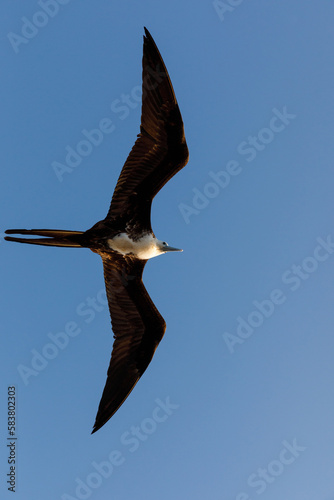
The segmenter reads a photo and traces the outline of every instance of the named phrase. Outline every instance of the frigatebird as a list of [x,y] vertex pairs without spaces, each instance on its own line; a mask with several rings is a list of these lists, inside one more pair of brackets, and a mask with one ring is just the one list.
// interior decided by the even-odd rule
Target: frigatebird
[[161,188],[180,170],[187,164],[189,155],[184,133],[183,121],[168,72],[158,49],[148,30],[145,28],[142,65],[142,104],[140,133],[122,169],[115,188],[107,216],[85,232],[47,229],[17,230],[7,230],[6,234],[30,235],[43,238],[4,237],[8,241],[50,246],[88,248],[102,257],[106,290],[114,339],[112,353],[106,381],[92,433],[101,428],[116,412],[128,396],[148,366],[165,332],[166,324],[147,292],[142,280],[143,270],[148,259],[172,251],[181,251],[156,238],[152,230],[150,218],[152,200]]

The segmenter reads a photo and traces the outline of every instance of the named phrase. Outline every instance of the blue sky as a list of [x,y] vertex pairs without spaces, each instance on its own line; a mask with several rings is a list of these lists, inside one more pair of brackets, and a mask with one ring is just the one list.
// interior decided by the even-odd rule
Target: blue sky
[[[328,1],[279,2],[270,0],[206,2],[148,1],[140,2],[3,0],[0,15],[2,75],[1,80],[1,228],[50,228],[85,230],[105,216],[121,168],[139,131],[141,68],[143,25],[151,31],[169,71],[183,117],[190,154],[189,165],[169,182],[153,202],[152,223],[156,236],[185,251],[151,260],[145,268],[144,283],[167,323],[167,331],[148,369],[125,404],[97,434],[90,435],[109,364],[112,340],[100,259],[87,250],[45,248],[0,242],[2,325],[0,422],[2,429],[0,498],[12,498],[4,477],[8,473],[7,388],[15,385],[17,406],[16,477],[16,500],[139,499],[282,500],[333,500],[334,373],[333,308],[334,297],[333,108],[334,68],[333,3]],[[87,146],[87,134],[100,126],[104,135],[99,144]],[[54,166],[67,165],[67,171],[57,177]]]

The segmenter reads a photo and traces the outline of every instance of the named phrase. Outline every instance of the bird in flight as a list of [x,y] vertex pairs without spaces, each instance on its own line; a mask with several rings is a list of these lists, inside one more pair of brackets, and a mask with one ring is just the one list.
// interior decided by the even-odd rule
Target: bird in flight
[[142,104],[140,133],[122,169],[115,188],[107,216],[85,232],[75,231],[40,229],[25,230],[17,229],[6,230],[6,234],[31,235],[43,238],[24,238],[9,236],[4,238],[9,241],[49,246],[87,248],[100,255],[103,262],[105,285],[114,336],[114,342],[106,380],[92,433],[96,432],[112,417],[128,396],[148,366],[165,332],[166,324],[147,292],[142,280],[143,270],[148,259],[172,251],[181,251],[156,238],[152,230],[150,217],[152,200],[161,188],[180,170],[187,164],[189,155],[185,138],[182,118],[169,75],[159,51],[149,31],[145,28],[143,49],[142,70]]

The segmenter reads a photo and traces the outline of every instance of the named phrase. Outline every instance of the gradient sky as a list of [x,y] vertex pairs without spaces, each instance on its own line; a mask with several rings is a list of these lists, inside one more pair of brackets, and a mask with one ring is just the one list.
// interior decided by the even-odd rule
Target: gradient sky
[[[143,26],[148,27],[162,54],[171,77],[183,117],[190,156],[188,166],[168,183],[153,203],[152,225],[157,237],[185,250],[182,254],[165,255],[149,262],[144,273],[145,285],[167,323],[167,331],[147,371],[123,406],[98,433],[90,435],[105,380],[113,340],[105,298],[101,259],[87,250],[47,248],[3,242],[0,247],[2,324],[0,422],[1,426],[0,497],[13,498],[7,487],[7,387],[17,387],[16,500],[105,500],[206,499],[215,500],[333,500],[334,386],[334,178],[333,174],[334,4],[328,0],[278,1],[269,0],[235,1],[67,1],[3,0],[0,10],[2,76],[1,81],[1,228],[50,228],[84,230],[105,217],[118,175],[139,131],[142,44]],[[104,128],[102,142],[87,147],[87,134],[98,127]],[[68,166],[60,176],[59,164]]]

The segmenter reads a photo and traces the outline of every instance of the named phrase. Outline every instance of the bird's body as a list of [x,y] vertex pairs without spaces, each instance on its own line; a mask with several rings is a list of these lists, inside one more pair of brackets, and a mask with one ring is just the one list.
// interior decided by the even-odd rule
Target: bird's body
[[136,240],[131,239],[131,237],[126,233],[120,233],[113,237],[114,238],[107,239],[107,243],[110,249],[118,252],[123,255],[134,255],[138,259],[143,260],[147,260],[163,253],[164,242],[160,242],[152,233],[148,233],[144,234]]
[[15,234],[35,236],[40,238],[26,238],[7,236],[6,240],[40,245],[81,248],[89,248],[102,257],[107,296],[115,339],[106,383],[100,403],[93,431],[98,430],[117,410],[129,394],[149,364],[166,328],[165,322],[150,298],[142,281],[143,269],[148,259],[167,252],[178,250],[157,239],[152,231],[150,219],[152,199],[168,180],[187,164],[188,158],[188,150],[184,134],[182,119],[169,76],[160,54],[149,32],[145,29],[143,59],[143,97],[140,133],[123,167],[115,189],[107,216],[85,232],[46,229],[38,230],[7,230],[6,234]]

